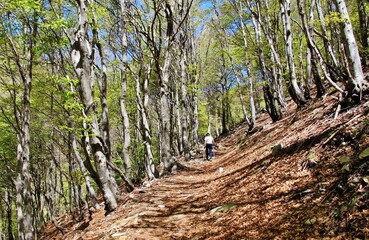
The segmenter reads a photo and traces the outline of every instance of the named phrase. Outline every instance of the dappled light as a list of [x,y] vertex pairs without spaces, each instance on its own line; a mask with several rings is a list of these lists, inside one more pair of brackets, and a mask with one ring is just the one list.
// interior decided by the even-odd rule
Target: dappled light
[[[68,216],[60,217],[58,222],[68,229],[64,235],[54,229],[53,225],[49,225],[41,239],[207,239],[300,239],[304,238],[361,239],[369,237],[368,226],[369,213],[367,200],[368,188],[366,156],[359,160],[359,154],[369,146],[369,138],[359,132],[368,131],[368,116],[363,114],[369,110],[368,104],[360,105],[341,114],[339,118],[332,120],[332,110],[337,103],[331,95],[324,100],[296,110],[292,102],[288,105],[286,117],[277,123],[272,123],[267,116],[261,115],[258,120],[260,131],[247,135],[247,125],[241,125],[218,139],[213,162],[205,161],[200,153],[194,160],[180,162],[190,168],[151,182],[151,186],[138,188],[123,198],[117,210],[105,217],[102,210],[93,213],[91,220],[85,219],[89,224],[86,228],[81,229],[82,223],[70,224]],[[340,160],[344,155],[351,159],[349,171],[343,170]],[[272,154],[272,148],[278,144],[283,145],[277,154]],[[312,164],[303,165],[305,161],[312,161]],[[351,140],[344,137],[351,136]]]

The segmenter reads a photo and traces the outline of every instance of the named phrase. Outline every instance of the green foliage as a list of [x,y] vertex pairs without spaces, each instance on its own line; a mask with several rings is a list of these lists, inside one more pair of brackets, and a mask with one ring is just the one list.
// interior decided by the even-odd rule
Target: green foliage
[[328,12],[330,13],[325,16],[325,23],[328,25],[334,25],[332,26],[338,25],[344,22],[345,19],[342,19],[339,12],[337,12],[331,11],[333,12]]
[[369,156],[369,147],[367,148],[360,153],[359,158],[359,159],[363,159]]
[[350,164],[351,160],[350,158],[345,156],[345,157],[340,158],[340,163],[343,165],[341,169],[344,172],[349,172],[350,170]]
[[238,206],[240,204],[232,202],[231,203],[227,203],[223,205],[217,207],[210,210],[210,214],[213,215],[220,214],[218,213],[226,212]]
[[27,0],[8,0],[1,4],[5,7],[3,8],[6,9],[14,13],[14,12],[21,11],[26,14],[29,13],[34,13],[34,11],[40,11],[41,7],[41,1]]

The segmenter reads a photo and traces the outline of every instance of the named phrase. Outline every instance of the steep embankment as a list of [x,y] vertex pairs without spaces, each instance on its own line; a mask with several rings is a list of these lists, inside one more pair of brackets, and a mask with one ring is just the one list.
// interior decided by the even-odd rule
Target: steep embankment
[[104,216],[104,209],[94,212],[91,219],[86,219],[80,223],[72,224],[67,216],[59,218],[58,223],[66,228],[64,236],[51,225],[45,231],[42,239],[268,239],[272,238],[285,239],[327,238],[332,239],[369,238],[368,222],[369,216],[368,200],[369,192],[368,186],[369,180],[368,159],[363,152],[369,145],[368,130],[369,132],[368,104],[355,107],[341,113],[337,119],[333,119],[337,101],[330,95],[323,101],[313,101],[308,105],[298,110],[290,103],[284,119],[273,124],[265,113],[257,119],[257,131],[245,136],[246,126],[241,126],[219,140],[219,147],[212,162],[203,161],[201,157],[184,163],[191,169],[154,181],[148,186],[137,189],[122,199],[122,203],[117,210],[108,216]]

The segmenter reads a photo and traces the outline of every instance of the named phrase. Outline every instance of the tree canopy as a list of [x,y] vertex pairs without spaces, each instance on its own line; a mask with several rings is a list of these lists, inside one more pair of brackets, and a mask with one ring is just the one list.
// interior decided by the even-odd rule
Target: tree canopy
[[121,194],[126,194],[145,181],[157,178],[183,166],[177,161],[178,155],[190,159],[203,143],[203,138],[208,131],[215,136],[226,133],[240,122],[247,124],[249,134],[254,130],[257,113],[266,110],[274,122],[282,119],[287,99],[291,98],[299,107],[310,103],[311,99],[319,101],[328,94],[337,94],[337,116],[341,109],[364,101],[363,95],[368,89],[368,81],[363,72],[369,60],[368,17],[369,5],[366,1],[282,0],[205,0],[152,0],[58,1],[38,0],[0,0],[1,29],[0,34],[0,202],[1,214],[0,228],[7,239],[36,239],[38,230],[61,213],[70,213],[77,219],[83,214],[82,209],[87,206],[98,208],[97,195],[102,194],[107,213],[115,210]]

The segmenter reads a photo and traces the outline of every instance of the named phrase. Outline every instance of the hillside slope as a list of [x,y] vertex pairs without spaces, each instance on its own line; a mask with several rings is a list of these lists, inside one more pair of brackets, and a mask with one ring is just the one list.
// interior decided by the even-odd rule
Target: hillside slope
[[274,124],[266,114],[261,115],[257,120],[256,132],[245,136],[246,126],[240,126],[217,141],[219,145],[215,152],[215,159],[211,162],[202,160],[202,156],[188,162],[182,161],[189,169],[157,180],[124,196],[118,210],[105,217],[103,208],[81,222],[73,224],[67,216],[60,217],[57,222],[64,227],[64,236],[52,225],[48,226],[41,239],[269,239],[273,238],[278,239],[336,239],[369,238],[368,220],[369,216],[369,175],[368,158],[365,151],[369,146],[368,132],[369,128],[369,104],[365,104],[343,111],[337,119],[333,119],[337,103],[333,96],[328,96],[325,100],[313,101],[303,108],[296,110],[294,104],[290,104],[284,119]]

